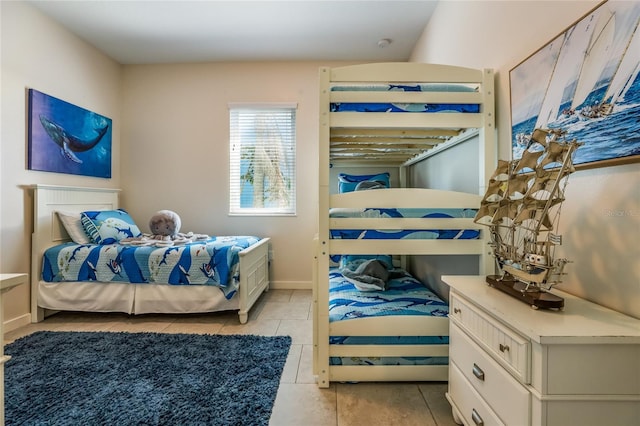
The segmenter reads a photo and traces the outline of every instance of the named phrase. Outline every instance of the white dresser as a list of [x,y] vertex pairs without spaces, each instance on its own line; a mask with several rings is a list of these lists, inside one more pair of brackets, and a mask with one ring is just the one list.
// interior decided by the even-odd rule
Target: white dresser
[[640,425],[640,320],[619,313],[559,291],[552,291],[566,299],[563,311],[537,310],[487,285],[483,276],[444,276],[443,281],[450,285],[450,358],[448,398],[456,423],[470,425],[546,426],[595,425]]

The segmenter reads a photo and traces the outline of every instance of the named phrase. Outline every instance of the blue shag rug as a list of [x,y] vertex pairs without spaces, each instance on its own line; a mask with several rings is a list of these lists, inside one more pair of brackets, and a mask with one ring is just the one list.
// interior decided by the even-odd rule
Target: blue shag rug
[[7,425],[268,425],[283,369],[291,343],[290,336],[213,335],[105,332],[56,332],[42,331],[19,339],[5,347],[5,353],[13,356],[5,365],[5,421]]

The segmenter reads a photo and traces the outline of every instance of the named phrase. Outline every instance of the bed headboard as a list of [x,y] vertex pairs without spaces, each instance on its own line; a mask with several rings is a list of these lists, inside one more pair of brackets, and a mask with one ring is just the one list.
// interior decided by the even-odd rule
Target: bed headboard
[[55,211],[79,212],[90,210],[106,210],[118,208],[118,198],[120,189],[108,188],[96,188],[44,185],[34,185],[33,190],[33,223],[31,269],[31,305],[32,323],[41,320],[45,312],[37,306],[38,288],[38,283],[40,279],[42,266],[42,256],[45,250],[54,245],[70,241],[69,237]]

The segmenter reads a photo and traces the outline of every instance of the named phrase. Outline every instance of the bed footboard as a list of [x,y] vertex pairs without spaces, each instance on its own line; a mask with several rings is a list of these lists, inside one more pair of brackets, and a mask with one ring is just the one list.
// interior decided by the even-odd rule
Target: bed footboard
[[269,262],[268,255],[270,238],[264,238],[257,243],[243,250],[239,253],[240,259],[240,269],[239,302],[240,306],[239,313],[239,319],[242,324],[246,323],[248,319],[248,313],[251,308],[263,291],[268,291],[269,287]]
[[[326,387],[333,381],[365,382],[378,381],[448,381],[448,365],[437,364],[431,365],[330,365],[328,358],[333,357],[351,358],[368,357],[448,357],[449,347],[448,343],[441,344],[413,344],[409,345],[391,344],[329,344],[327,359],[318,360],[318,367],[316,371],[319,387]],[[334,322],[329,325],[329,336],[448,336],[448,317],[394,316],[354,319]]]

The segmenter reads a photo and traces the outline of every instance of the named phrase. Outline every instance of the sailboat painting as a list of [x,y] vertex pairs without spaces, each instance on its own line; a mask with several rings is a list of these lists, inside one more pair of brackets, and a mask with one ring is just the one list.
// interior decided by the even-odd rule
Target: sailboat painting
[[605,1],[561,34],[510,71],[512,150],[513,160],[520,159],[535,128],[563,129],[566,138],[580,140],[583,145],[575,154],[574,163],[579,168],[597,167],[622,163],[640,161],[640,27],[640,2]]

